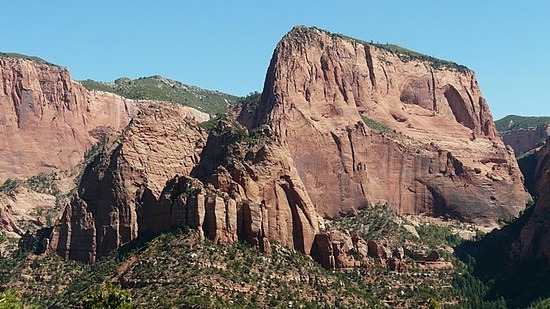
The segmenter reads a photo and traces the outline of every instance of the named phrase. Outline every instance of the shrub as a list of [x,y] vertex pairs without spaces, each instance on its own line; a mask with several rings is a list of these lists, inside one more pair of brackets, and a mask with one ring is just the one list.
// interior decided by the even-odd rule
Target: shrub
[[15,189],[16,190],[20,183],[19,180],[9,178],[5,180],[5,181],[0,187],[0,192],[3,192],[9,195],[14,193]]
[[103,286],[98,290],[90,292],[86,299],[83,303],[83,307],[89,309],[96,309],[113,308],[122,309],[131,308],[135,308],[135,305],[133,301],[129,292],[112,286],[111,284],[106,284],[108,285]]
[[5,292],[1,293],[0,294],[0,309],[8,309],[23,308],[23,305],[20,299],[20,297],[19,292],[14,289],[10,289]]

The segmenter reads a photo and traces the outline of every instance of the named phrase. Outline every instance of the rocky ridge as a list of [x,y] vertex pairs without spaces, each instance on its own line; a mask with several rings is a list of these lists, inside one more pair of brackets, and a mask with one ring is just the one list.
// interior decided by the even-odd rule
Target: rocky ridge
[[[59,196],[68,192],[74,188],[74,179],[78,174],[85,155],[107,134],[123,129],[136,114],[141,107],[168,103],[145,100],[129,100],[113,94],[99,91],[88,91],[80,83],[72,81],[68,70],[35,57],[13,54],[0,54],[0,63],[0,142],[0,185],[0,234],[23,235],[26,229],[36,230],[50,220],[55,220],[60,209]],[[62,179],[56,180],[56,185],[62,184],[61,190],[55,194],[30,188],[26,182],[31,179],[39,180],[41,175],[52,174],[63,175]],[[192,117],[200,121],[210,120],[210,115],[191,108],[178,106],[179,112],[185,117]],[[7,193],[8,185],[13,187]]]
[[312,201],[321,216],[330,218],[376,205],[386,205],[401,213],[438,215],[447,215],[482,225],[494,225],[499,219],[516,217],[524,207],[528,197],[522,183],[523,179],[511,150],[507,149],[498,137],[488,106],[481,94],[474,72],[403,56],[364,42],[341,37],[314,28],[296,27],[281,40],[274,53],[268,70],[260,104],[254,113],[241,113],[239,120],[253,128],[267,124],[279,135],[291,154],[299,174]]
[[[163,231],[169,228],[161,219],[144,212],[154,210],[160,207],[157,202],[167,180],[178,174],[188,174],[198,161],[200,152],[205,143],[205,135],[192,118],[184,118],[182,111],[174,106],[153,105],[143,108],[121,135],[113,134],[105,143],[103,149],[86,168],[80,181],[77,191],[73,196],[52,236],[52,246],[60,255],[77,260],[94,261],[96,256],[104,255],[121,245],[136,238],[141,230]],[[159,220],[144,227],[139,225],[142,220]]]
[[96,90],[114,93],[129,99],[144,100],[154,100],[168,102],[185,105],[209,114],[214,114],[223,113],[231,103],[235,102],[237,97],[217,91],[208,90],[197,87],[184,84],[178,81],[172,80],[161,76],[155,75],[156,76],[144,77],[133,80],[125,77],[117,79],[111,83],[98,82],[89,79],[80,82],[89,90]]

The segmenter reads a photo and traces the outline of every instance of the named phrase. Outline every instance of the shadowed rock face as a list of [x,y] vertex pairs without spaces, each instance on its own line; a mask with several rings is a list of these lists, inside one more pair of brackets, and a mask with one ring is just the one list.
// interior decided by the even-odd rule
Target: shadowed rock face
[[[269,240],[276,240],[281,244],[309,254],[315,237],[319,230],[317,214],[298,175],[288,151],[280,145],[278,141],[269,135],[269,129],[251,143],[239,141],[239,123],[221,122],[209,137],[207,144],[203,151],[200,162],[190,175],[202,180],[180,178],[176,182],[185,184],[184,189],[171,190],[172,201],[185,201],[184,213],[192,214],[193,221],[189,226],[197,228],[216,242],[231,243],[238,239],[244,240],[264,251],[270,252]],[[195,213],[203,214],[196,219]]]
[[511,255],[515,260],[538,261],[543,260],[550,266],[550,145],[546,145],[539,150],[536,154],[536,166],[533,177],[535,178],[537,200],[532,213],[526,224],[521,231],[519,238],[512,247]]
[[[480,224],[492,225],[500,218],[514,217],[524,208],[528,195],[523,187],[522,178],[513,155],[499,139],[488,107],[480,91],[473,71],[442,67],[436,68],[435,64],[410,58],[403,60],[397,55],[372,45],[328,34],[316,29],[297,26],[278,43],[268,70],[260,105],[254,115],[241,118],[252,127],[268,124],[280,136],[284,145],[288,148],[307,191],[318,212],[325,217],[333,217],[372,205],[384,204],[401,213],[424,213],[436,215],[448,215]],[[379,124],[378,129],[373,129],[365,124],[361,115]]]
[[78,189],[53,232],[50,247],[63,257],[88,262],[92,262],[116,248],[142,235],[167,231],[174,228],[186,226],[197,229],[204,235],[220,243],[231,243],[241,239],[269,252],[269,238],[308,254],[318,229],[317,215],[298,176],[288,152],[274,141],[266,141],[254,149],[249,149],[239,143],[246,131],[237,124],[221,123],[206,141],[206,133],[191,119],[183,119],[182,114],[175,107],[151,106],[142,110],[120,137],[109,140],[104,149],[85,170]]
[[104,133],[125,127],[131,118],[137,111],[135,102],[127,100],[115,95],[97,92],[89,92],[80,84],[72,81],[68,70],[61,67],[37,63],[27,60],[0,57],[0,137],[0,181],[12,177],[25,177],[56,169],[67,169],[72,167],[82,159],[84,154]]

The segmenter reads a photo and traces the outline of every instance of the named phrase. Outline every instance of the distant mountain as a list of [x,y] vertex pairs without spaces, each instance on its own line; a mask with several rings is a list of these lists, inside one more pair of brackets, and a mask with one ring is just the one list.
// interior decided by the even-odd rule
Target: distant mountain
[[536,127],[543,126],[550,123],[550,117],[525,116],[512,115],[508,115],[501,119],[495,121],[495,124],[498,131],[501,132],[520,129],[526,129],[532,127]]
[[208,90],[197,87],[184,84],[178,81],[172,80],[158,75],[147,77],[142,77],[134,80],[124,77],[118,79],[113,82],[101,82],[88,79],[80,82],[89,90],[96,90],[114,93],[130,99],[140,99],[166,101],[180,104],[195,108],[201,111],[211,114],[223,113],[227,108],[229,104],[235,102],[239,97],[217,91]]
[[544,144],[550,134],[550,117],[531,117],[513,115],[509,115],[499,120],[495,121],[495,124],[500,136],[505,144],[511,146],[514,150],[516,157],[518,157]]

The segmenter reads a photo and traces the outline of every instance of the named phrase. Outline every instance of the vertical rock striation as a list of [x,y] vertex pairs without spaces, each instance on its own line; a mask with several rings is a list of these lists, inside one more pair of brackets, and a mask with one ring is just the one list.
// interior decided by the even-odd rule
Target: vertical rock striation
[[545,126],[529,127],[531,128],[511,130],[500,133],[501,138],[505,144],[513,148],[516,156],[517,157],[545,144],[546,140],[550,135],[550,125],[543,125]]

